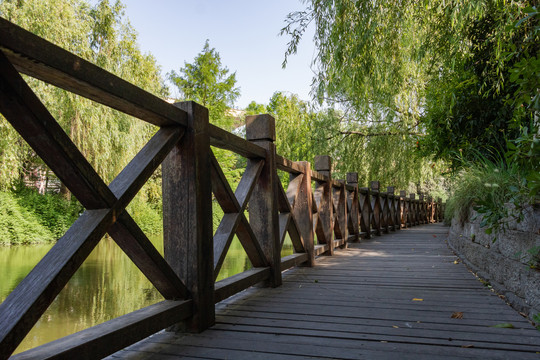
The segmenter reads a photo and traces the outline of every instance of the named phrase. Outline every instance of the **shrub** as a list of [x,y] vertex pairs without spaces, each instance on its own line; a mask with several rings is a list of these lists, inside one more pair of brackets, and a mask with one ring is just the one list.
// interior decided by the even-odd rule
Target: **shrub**
[[[139,226],[143,232],[144,232],[148,235],[153,234],[158,234],[162,233],[163,229],[162,224],[162,216],[158,206],[155,206],[143,200],[140,196],[136,196],[127,207],[127,210],[132,217]],[[162,204],[157,204],[160,206]]]
[[56,238],[52,231],[42,224],[38,215],[21,206],[18,201],[17,197],[11,192],[0,192],[0,244],[6,245],[51,242],[55,240]]
[[[526,170],[514,159],[506,157],[495,156],[491,159],[479,156],[476,161],[467,163],[456,176],[453,193],[446,205],[445,217],[448,221],[455,217],[463,224],[470,216],[469,209],[474,208],[482,217],[481,227],[486,227],[486,233],[491,233],[495,230],[505,230],[508,222],[513,219],[519,221],[523,215],[522,210],[523,206],[534,202],[534,197],[528,187]],[[514,206],[508,206],[509,202]]]
[[34,189],[21,186],[15,191],[15,193],[18,204],[28,212],[37,217],[42,225],[52,232],[56,240],[63,235],[78,217],[83,210],[82,206],[75,200],[66,200],[61,195],[52,193],[40,194]]

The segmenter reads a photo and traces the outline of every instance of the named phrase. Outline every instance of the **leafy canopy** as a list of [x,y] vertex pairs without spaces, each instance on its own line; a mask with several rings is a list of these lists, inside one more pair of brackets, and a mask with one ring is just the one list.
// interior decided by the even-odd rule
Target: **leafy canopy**
[[[487,0],[452,0],[448,1],[412,0],[398,1],[306,0],[306,9],[289,14],[281,33],[291,36],[286,56],[294,54],[307,26],[313,22],[316,28],[314,39],[317,49],[313,90],[318,101],[342,105],[355,121],[372,129],[374,122],[381,124],[389,133],[416,134],[429,134],[438,127],[443,127],[450,136],[465,137],[472,127],[484,130],[489,122],[499,122],[486,131],[496,134],[507,131],[512,121],[522,127],[524,119],[518,119],[521,105],[533,106],[538,103],[539,95],[538,76],[529,76],[537,73],[538,31],[537,9],[525,1]],[[453,122],[456,116],[466,121],[479,117],[478,109],[487,98],[491,98],[492,115],[485,115],[473,125],[451,127],[444,122]],[[501,142],[501,136],[475,136],[477,146],[491,147],[494,142]],[[436,142],[428,149],[448,159],[448,154],[433,148]],[[455,152],[457,144],[447,140],[444,146]],[[520,100],[508,103],[507,99],[517,95]],[[510,82],[519,85],[520,89],[513,88]],[[509,70],[514,74],[509,77]]]
[[240,95],[240,91],[236,84],[236,72],[230,74],[227,67],[222,66],[220,54],[214,48],[210,48],[209,40],[207,40],[201,52],[197,55],[192,63],[185,62],[183,68],[180,68],[179,73],[172,71],[168,74],[169,78],[181,93],[181,97],[185,100],[193,100],[208,108],[210,117],[210,122],[227,129],[231,128],[234,119],[227,114],[227,110],[234,105],[234,103]]

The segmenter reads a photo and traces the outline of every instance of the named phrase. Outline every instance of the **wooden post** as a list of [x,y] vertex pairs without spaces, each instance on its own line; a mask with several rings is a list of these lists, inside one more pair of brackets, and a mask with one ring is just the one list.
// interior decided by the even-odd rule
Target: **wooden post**
[[437,222],[441,222],[442,220],[442,198],[438,197],[437,200],[437,207],[436,216]]
[[417,218],[417,204],[415,199],[415,195],[416,194],[412,193],[410,195],[409,193],[410,203],[410,209],[409,207],[410,213],[410,224],[411,226],[415,226],[418,225]]
[[212,194],[210,176],[210,145],[208,129],[208,110],[195,102],[190,101],[175,104],[188,113],[188,125],[182,139],[169,154],[162,164],[164,251],[165,258],[171,267],[184,283],[190,292],[194,303],[194,315],[185,323],[174,328],[194,332],[200,332],[215,324],[214,298],[213,253]]
[[314,164],[315,170],[324,176],[328,177],[328,181],[321,182],[317,181],[315,192],[315,197],[318,203],[318,207],[319,211],[316,232],[319,243],[324,243],[328,245],[328,250],[324,255],[333,255],[334,251],[333,236],[333,220],[334,216],[333,212],[332,195],[331,162],[331,156],[321,155],[315,157]]
[[295,176],[303,176],[303,177],[293,210],[293,214],[299,227],[299,231],[302,237],[304,248],[308,256],[308,266],[315,266],[314,243],[313,218],[312,190],[311,177],[311,164],[307,161],[303,161],[301,162],[297,162],[303,169],[303,174]]
[[402,211],[402,201],[401,196],[398,195],[394,193],[394,206],[393,211],[394,209],[394,215],[393,219],[394,223],[394,230],[400,230],[402,221],[401,219]]
[[387,193],[388,209],[387,226],[389,230],[391,230],[395,231],[396,229],[396,211],[395,204],[396,206],[395,193],[395,189],[393,186],[389,186],[388,188],[387,186]]
[[421,193],[419,193],[419,200],[418,198],[419,206],[419,224],[425,224],[426,222],[426,215],[425,206],[424,195]]
[[254,233],[262,248],[268,263],[271,268],[271,275],[269,281],[269,285],[273,287],[280,286],[282,282],[281,273],[281,264],[278,209],[277,200],[276,168],[275,159],[276,154],[274,140],[275,142],[275,121],[273,117],[267,114],[261,115],[246,116],[246,139],[266,149],[266,154],[265,163],[249,202],[249,221]]
[[345,247],[348,239],[348,229],[347,220],[348,216],[347,201],[347,191],[345,187],[345,180],[339,179],[335,180],[331,186],[332,192],[332,196],[334,208],[334,219],[333,223],[334,231],[334,237],[336,240],[340,239],[343,243],[338,246]]
[[400,219],[401,219],[400,223],[403,228],[407,228],[408,214],[408,201],[406,197],[406,191],[401,189],[400,194],[400,205],[401,203],[400,210]]
[[371,181],[370,186],[371,184],[371,194],[372,216],[371,223],[372,227],[375,231],[375,234],[381,236],[381,218],[382,216],[381,205],[379,189],[380,185],[379,181]]
[[380,223],[381,233],[385,233],[385,234],[389,233],[388,221],[389,213],[389,208],[388,203],[389,199],[388,194],[384,192],[379,187],[379,197],[381,213],[380,216]]
[[354,191],[348,192],[348,197],[347,201],[349,209],[348,224],[349,235],[354,235],[354,241],[359,241],[360,214],[359,209],[358,186],[358,173],[347,173],[347,184],[354,187]]
[[427,207],[428,211],[427,213],[428,223],[433,223],[434,221],[434,211],[433,200],[431,196],[428,196],[427,199]]
[[360,215],[360,230],[363,234],[364,238],[367,239],[371,238],[371,219],[372,215],[371,198],[370,191],[368,187],[359,188],[359,193]]

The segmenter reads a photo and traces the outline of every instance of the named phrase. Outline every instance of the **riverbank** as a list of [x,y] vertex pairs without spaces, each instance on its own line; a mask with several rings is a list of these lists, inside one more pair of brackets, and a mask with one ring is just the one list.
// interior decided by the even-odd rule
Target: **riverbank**
[[[22,187],[6,191],[0,191],[0,246],[22,245],[29,244],[44,244],[54,242],[62,236],[84,210],[77,200],[65,200],[61,195],[54,193],[40,194],[34,189]],[[158,206],[154,206],[136,197],[127,208],[130,214],[135,220],[139,226],[147,235],[160,234],[162,230],[162,216]]]
[[22,188],[11,191],[0,191],[0,245],[11,245],[26,244],[49,243],[55,241],[65,233],[65,232],[77,218],[83,209],[78,202],[65,200],[60,195],[54,194],[40,194],[33,189],[26,188]]

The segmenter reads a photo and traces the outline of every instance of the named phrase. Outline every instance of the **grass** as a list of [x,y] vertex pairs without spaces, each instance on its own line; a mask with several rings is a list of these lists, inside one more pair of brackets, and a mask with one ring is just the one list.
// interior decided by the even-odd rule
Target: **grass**
[[517,209],[522,205],[531,202],[522,170],[515,162],[505,160],[501,157],[491,160],[480,156],[477,161],[467,162],[456,176],[451,196],[447,202],[445,214],[445,218],[449,221],[453,218],[457,218],[462,224],[469,219],[471,207],[475,209],[492,223],[496,223],[506,216],[512,215],[507,203],[513,203]]

